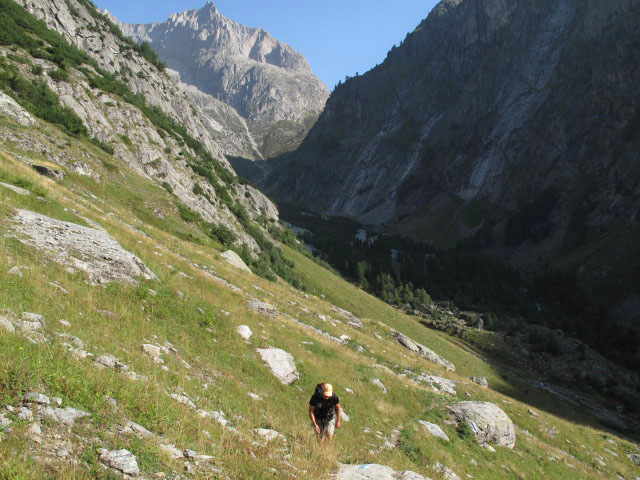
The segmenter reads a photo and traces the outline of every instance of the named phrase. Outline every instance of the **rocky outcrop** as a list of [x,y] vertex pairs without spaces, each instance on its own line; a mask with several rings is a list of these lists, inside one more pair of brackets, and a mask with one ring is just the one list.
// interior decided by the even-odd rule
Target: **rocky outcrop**
[[228,250],[219,255],[228,263],[234,267],[249,273],[253,273],[250,269],[244,262],[240,256],[235,252],[231,250]]
[[267,365],[275,377],[284,385],[290,385],[296,381],[299,377],[299,374],[296,368],[295,361],[292,355],[281,349],[277,348],[269,348],[265,349],[257,349],[257,351],[263,360]]
[[191,87],[187,87],[192,97],[200,97],[207,105],[201,105],[213,121],[243,141],[244,147],[239,153],[249,153],[251,159],[266,157],[296,148],[306,133],[321,111],[328,96],[328,89],[312,73],[304,57],[287,45],[275,39],[267,31],[247,27],[222,16],[213,3],[209,2],[201,9],[172,14],[165,22],[143,25],[119,24],[125,34],[139,41],[148,41],[163,61],[180,74],[183,82],[228,105],[226,109],[202,96]]
[[405,335],[396,331],[395,336],[396,340],[404,347],[414,353],[422,356],[426,359],[443,367],[450,371],[455,371],[455,366],[451,363],[425,346],[419,343],[414,341]]
[[515,431],[513,423],[504,411],[494,404],[487,402],[477,402],[467,401],[453,405],[450,409],[458,422],[465,423],[472,431],[476,438],[481,444],[492,443],[496,445],[511,448],[515,447]]
[[0,90],[0,115],[3,115],[12,119],[21,125],[26,126],[30,126],[36,123],[34,118],[12,98]]
[[151,279],[157,279],[156,275],[144,265],[138,257],[122,248],[118,242],[105,232],[82,226],[73,223],[61,221],[26,210],[18,210],[13,219],[12,229],[20,241],[44,252],[58,263],[86,272],[93,283],[100,284],[111,282],[117,282],[136,283],[138,278]]
[[[82,120],[90,135],[113,149],[115,157],[125,162],[137,173],[154,180],[169,189],[181,202],[200,215],[207,222],[224,224],[234,232],[241,242],[257,250],[257,244],[244,230],[211,185],[189,167],[189,156],[196,157],[196,153],[187,145],[178,141],[154,125],[143,111],[115,95],[103,91],[90,84],[85,74],[69,69],[70,79],[66,81],[53,81],[49,75],[42,76],[48,87],[58,95],[62,104],[75,112]],[[138,54],[116,34],[106,18],[88,3],[75,0],[19,0],[25,9],[46,23],[48,27],[59,32],[73,45],[87,53],[102,69],[127,85],[133,93],[142,95],[149,105],[157,107],[170,117],[182,124],[190,136],[197,139],[208,153],[226,169],[231,177],[236,177],[212,131],[210,123],[190,102],[186,95],[172,79]],[[239,182],[225,187],[231,196],[245,208],[252,218],[264,213],[270,218],[277,218],[277,210],[271,201],[254,188]],[[57,68],[55,64],[43,59],[33,61],[47,72]],[[67,167],[63,156],[50,159]],[[34,76],[26,67],[22,73],[29,79]],[[201,189],[193,189],[196,183]]]

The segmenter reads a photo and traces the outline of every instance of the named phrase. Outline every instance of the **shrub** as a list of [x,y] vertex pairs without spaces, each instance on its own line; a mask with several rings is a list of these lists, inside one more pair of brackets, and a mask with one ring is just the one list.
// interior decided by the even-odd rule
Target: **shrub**
[[43,67],[40,65],[36,65],[33,65],[31,69],[31,73],[35,75],[41,75],[43,71]]
[[50,78],[57,82],[64,81],[66,81],[65,82],[69,80],[69,76],[67,72],[63,70],[59,69],[55,69],[57,70],[50,71],[48,74]]
[[169,183],[165,181],[161,183],[161,185],[165,190],[171,194],[173,194],[173,189]]

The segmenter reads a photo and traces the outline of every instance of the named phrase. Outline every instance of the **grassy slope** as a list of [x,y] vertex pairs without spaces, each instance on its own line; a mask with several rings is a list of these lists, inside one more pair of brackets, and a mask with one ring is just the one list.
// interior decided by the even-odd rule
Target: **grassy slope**
[[[596,426],[589,418],[539,392],[522,395],[523,385],[500,377],[499,373],[441,333],[433,332],[292,251],[285,249],[312,288],[308,297],[283,283],[273,283],[233,269],[215,255],[220,247],[179,220],[171,195],[89,144],[66,137],[42,124],[28,133],[89,163],[103,177],[99,182],[69,172],[61,184],[40,177],[13,156],[39,157],[5,141],[0,158],[0,173],[6,181],[27,180],[36,192],[47,191],[44,201],[0,189],[0,232],[6,233],[8,217],[16,206],[77,223],[84,223],[72,210],[100,224],[127,249],[135,253],[158,275],[161,281],[135,286],[120,285],[90,286],[81,272],[72,274],[11,237],[0,236],[0,308],[41,313],[46,319],[48,332],[67,331],[83,340],[91,352],[114,354],[138,373],[149,376],[148,382],[132,382],[113,370],[97,370],[88,360],[76,360],[56,342],[36,346],[18,335],[0,334],[0,405],[18,405],[23,391],[38,390],[92,413],[92,419],[79,422],[72,431],[86,441],[75,440],[73,457],[81,462],[35,463],[38,447],[25,438],[27,423],[15,421],[13,432],[0,440],[0,478],[110,478],[97,462],[97,447],[126,448],[136,454],[143,473],[182,471],[182,462],[172,460],[158,449],[159,440],[145,440],[109,433],[126,419],[136,421],[173,444],[214,456],[216,464],[234,478],[326,478],[337,462],[377,462],[439,478],[429,466],[439,460],[463,477],[506,479],[523,478],[612,478],[618,473],[630,479],[634,469],[624,454],[638,448]],[[458,399],[489,400],[501,406],[518,426],[516,449],[489,453],[445,423],[447,406],[455,400],[417,387],[373,365],[383,364],[400,374],[405,368],[439,374],[460,381]],[[306,414],[307,399],[318,381],[332,381],[350,417],[329,449],[316,446]],[[290,387],[281,386],[262,364],[254,349],[271,345],[282,348],[294,355],[302,378]],[[296,325],[284,317],[274,320],[254,314],[245,304],[251,295],[273,304],[282,311],[335,335],[346,333],[354,339],[346,345],[337,345]],[[389,326],[403,332],[457,364],[457,374],[451,374],[424,360],[409,355],[389,338]],[[222,410],[243,435],[238,437],[172,400],[167,393],[183,391],[204,410]],[[161,371],[139,348],[145,342],[171,342],[192,368],[188,368],[174,355],[164,355],[169,371]],[[252,428],[271,427],[287,436],[287,451],[253,445]],[[361,332],[340,323],[336,328],[315,315],[335,316],[328,301],[352,311],[364,320]],[[371,454],[383,441],[361,430],[366,427],[388,436],[396,426],[405,426],[397,449]],[[431,420],[441,425],[452,441],[442,443],[414,427],[417,419]],[[239,294],[214,281],[193,264],[206,265],[243,290]],[[248,345],[234,331],[239,324],[248,324],[255,334]],[[486,375],[493,389],[485,390],[465,379],[470,375]],[[526,413],[529,405],[511,397],[528,397],[541,412],[537,420]],[[25,266],[23,279],[5,274],[13,265]],[[390,391],[382,396],[369,379],[380,378]],[[254,391],[269,400],[257,404],[246,395]],[[163,221],[151,215],[153,207],[169,213]],[[24,129],[0,121],[0,127],[24,133]],[[103,396],[113,396],[119,403],[114,411]],[[189,232],[200,239],[201,244],[184,241]],[[115,163],[117,172],[103,168],[103,161]],[[62,317],[73,324],[68,330],[57,323]],[[48,282],[60,283],[69,293],[63,294]],[[602,455],[607,465],[599,466],[594,455]],[[57,427],[44,422],[45,435]],[[615,438],[617,447],[606,442],[605,435]],[[605,447],[617,451],[619,458],[605,452]],[[91,156],[90,161],[80,156],[83,150]],[[365,354],[356,351],[357,345],[365,346]],[[134,231],[117,218],[139,228]],[[282,460],[290,452],[289,467]],[[201,471],[193,478],[207,478]],[[555,438],[546,432],[553,427]]]

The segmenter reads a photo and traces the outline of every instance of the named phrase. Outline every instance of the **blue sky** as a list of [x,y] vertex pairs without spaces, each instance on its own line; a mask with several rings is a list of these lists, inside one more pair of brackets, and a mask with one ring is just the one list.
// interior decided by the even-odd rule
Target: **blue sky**
[[[223,15],[248,26],[264,28],[276,38],[288,44],[306,56],[313,71],[330,89],[347,75],[352,76],[356,73],[363,73],[383,61],[389,49],[398,43],[424,19],[435,5],[438,0],[216,0],[215,4]],[[93,0],[98,7],[107,9],[122,21],[130,23],[147,23],[164,21],[170,13],[203,7],[207,0]]]

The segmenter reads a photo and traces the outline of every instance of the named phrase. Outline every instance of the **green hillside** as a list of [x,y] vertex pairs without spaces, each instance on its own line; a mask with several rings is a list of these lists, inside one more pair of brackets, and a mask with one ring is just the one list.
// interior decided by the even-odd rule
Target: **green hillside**
[[[44,122],[27,128],[2,118],[0,124],[4,137],[0,159],[0,182],[29,190],[26,196],[0,185],[0,308],[10,310],[19,318],[24,311],[41,314],[46,323],[35,332],[0,333],[0,402],[5,429],[0,438],[0,478],[115,478],[114,471],[103,466],[98,449],[125,449],[135,455],[142,477],[182,478],[327,478],[339,463],[357,464],[373,462],[442,479],[432,466],[440,461],[463,478],[523,479],[546,478],[632,478],[639,473],[626,454],[639,451],[636,443],[611,431],[584,412],[527,384],[522,377],[502,374],[463,343],[426,328],[408,316],[365,293],[287,247],[282,248],[308,286],[306,294],[281,281],[271,282],[232,267],[218,255],[224,248],[181,219],[174,196],[84,140],[72,138]],[[17,208],[82,225],[100,225],[127,250],[137,255],[160,280],[92,285],[84,273],[53,260],[52,255],[22,243],[11,225]],[[463,400],[486,400],[501,407],[516,425],[516,448],[499,447],[494,454],[476,442],[469,430],[448,423],[448,406]],[[332,446],[317,445],[306,413],[308,398],[319,381],[332,381],[350,418],[338,432]],[[53,150],[63,148],[70,158],[82,158],[99,175],[93,179],[65,169],[65,179],[56,181],[40,176],[24,160],[52,166],[40,152],[22,149],[18,140],[26,135]],[[70,427],[46,417],[21,419],[18,410],[27,391],[61,398],[62,405],[90,413]],[[279,347],[293,355],[300,378],[288,387],[281,384],[263,363],[255,348]],[[404,349],[392,336],[393,328],[456,364],[455,374]],[[413,380],[416,374],[429,372],[457,382],[456,396],[439,393]],[[132,380],[116,368],[95,368],[95,358],[109,353],[147,380]],[[209,459],[173,459],[161,447],[164,443],[213,457]],[[198,410],[223,412],[227,427],[170,397],[174,394],[190,398]],[[416,421],[426,420],[440,425],[451,441],[432,438]],[[255,298],[273,305],[279,313],[268,317],[255,312],[247,303]],[[142,351],[142,344],[173,347],[161,353],[164,369]],[[154,433],[141,439],[120,429],[129,419]],[[264,442],[253,430],[266,427],[282,433],[287,441]],[[362,321],[362,329],[353,328],[333,308],[333,304],[354,313]],[[69,336],[77,337],[94,358],[76,358],[64,343],[80,348]],[[246,343],[235,330],[240,325],[248,325],[254,334]],[[335,337],[350,336],[343,345],[311,330],[300,322]],[[485,375],[490,388],[481,388],[466,377]],[[384,395],[371,379],[380,379],[389,392]],[[154,208],[166,212],[162,220],[153,215]],[[32,424],[39,423],[41,433],[33,434]],[[7,274],[17,265],[21,275]],[[249,392],[259,395],[263,400],[250,399]]]

